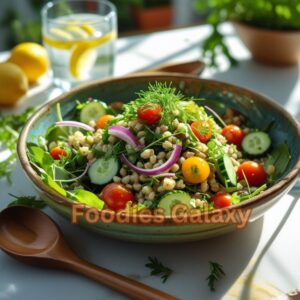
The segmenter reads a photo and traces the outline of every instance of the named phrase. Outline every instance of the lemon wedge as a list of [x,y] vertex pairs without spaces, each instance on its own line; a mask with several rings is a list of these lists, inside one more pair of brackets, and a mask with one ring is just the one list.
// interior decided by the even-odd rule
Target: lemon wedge
[[70,33],[73,38],[73,40],[81,40],[88,39],[90,36],[86,31],[79,26],[73,25],[68,25],[70,26],[66,26],[65,29],[67,33]]
[[88,74],[94,65],[96,61],[97,57],[97,51],[93,46],[92,48],[88,42],[80,42],[75,46],[74,47],[70,60],[70,72],[75,79],[84,79]]
[[84,79],[88,74],[94,65],[97,59],[97,47],[110,41],[116,37],[116,32],[112,32],[105,35],[95,39],[80,42],[76,43],[72,49],[72,53],[71,53],[69,69],[72,76],[76,79]]
[[49,34],[43,36],[44,42],[50,46],[59,49],[70,49],[77,43],[82,40],[86,40],[92,37],[96,33],[93,27],[87,24],[84,25],[70,25],[62,27],[54,27],[49,30]]
[[91,25],[87,24],[82,24],[84,25],[80,25],[80,28],[90,35],[91,36],[93,36],[95,34],[95,30]]

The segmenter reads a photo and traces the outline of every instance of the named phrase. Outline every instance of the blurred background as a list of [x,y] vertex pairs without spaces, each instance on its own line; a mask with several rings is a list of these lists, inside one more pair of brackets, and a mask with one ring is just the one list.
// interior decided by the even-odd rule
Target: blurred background
[[[117,6],[118,12],[118,18],[119,36],[126,35],[138,34],[150,31],[154,31],[199,24],[203,21],[203,16],[195,10],[194,0],[110,0]],[[45,0],[2,0],[0,3],[0,51],[7,50],[19,43],[26,41],[41,42],[41,26],[40,11],[42,6],[49,1]]]

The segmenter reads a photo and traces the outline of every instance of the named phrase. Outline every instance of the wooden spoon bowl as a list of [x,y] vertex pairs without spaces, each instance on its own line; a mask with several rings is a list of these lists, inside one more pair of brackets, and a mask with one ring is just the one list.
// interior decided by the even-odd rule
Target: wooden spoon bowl
[[56,224],[45,214],[39,210],[23,206],[13,206],[3,210],[0,214],[0,248],[10,255],[17,259],[30,264],[55,268],[70,270],[81,274],[118,291],[128,296],[133,299],[158,300],[173,300],[177,298],[131,279],[103,268],[93,265],[83,260],[77,256],[65,241],[62,233]]

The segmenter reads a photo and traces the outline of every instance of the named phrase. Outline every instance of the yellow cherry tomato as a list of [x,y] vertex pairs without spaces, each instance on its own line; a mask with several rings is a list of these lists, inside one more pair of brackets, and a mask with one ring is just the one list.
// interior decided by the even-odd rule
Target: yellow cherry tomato
[[208,177],[210,173],[210,168],[208,162],[203,159],[199,157],[190,157],[183,162],[182,167],[182,173],[184,177],[185,180],[190,183],[196,184],[204,182]]

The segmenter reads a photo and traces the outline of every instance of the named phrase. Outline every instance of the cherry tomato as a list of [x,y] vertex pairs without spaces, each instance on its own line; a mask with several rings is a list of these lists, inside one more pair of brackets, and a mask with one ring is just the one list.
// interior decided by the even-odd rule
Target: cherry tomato
[[267,174],[264,169],[264,167],[256,162],[252,161],[248,161],[243,163],[238,167],[237,174],[239,180],[243,180],[245,176],[250,186],[260,186],[267,182]]
[[68,154],[67,153],[65,150],[59,147],[57,147],[53,148],[50,152],[50,154],[54,160],[60,160],[60,157],[63,156],[67,157]]
[[132,192],[125,187],[124,185],[117,183],[111,183],[107,185],[106,185],[102,191],[101,196],[103,200],[109,208],[115,211],[126,208],[126,204],[130,201],[134,201],[134,197]]
[[138,108],[137,113],[138,119],[142,122],[148,125],[152,125],[157,123],[160,121],[161,117],[162,110],[160,105],[159,104],[151,103],[146,103]]
[[230,194],[226,193],[219,193],[215,195],[210,199],[214,204],[215,208],[222,208],[227,207],[231,205],[231,200],[232,198]]
[[209,165],[204,159],[197,157],[194,156],[187,159],[183,162],[182,167],[182,173],[184,177],[184,178],[187,182],[195,184],[203,182],[207,179],[210,173],[210,169]]
[[205,143],[211,139],[212,135],[212,124],[209,120],[205,121],[204,121],[198,120],[200,121],[196,121],[191,124],[191,128],[196,137],[201,141],[199,142]]
[[232,125],[228,125],[222,129],[222,134],[230,144],[234,144],[239,147],[240,147],[244,136],[243,130],[239,127],[231,124]]
[[96,122],[96,128],[101,129],[103,129],[107,127],[109,121],[115,118],[113,115],[111,115],[107,114],[109,115],[104,115],[99,118]]

